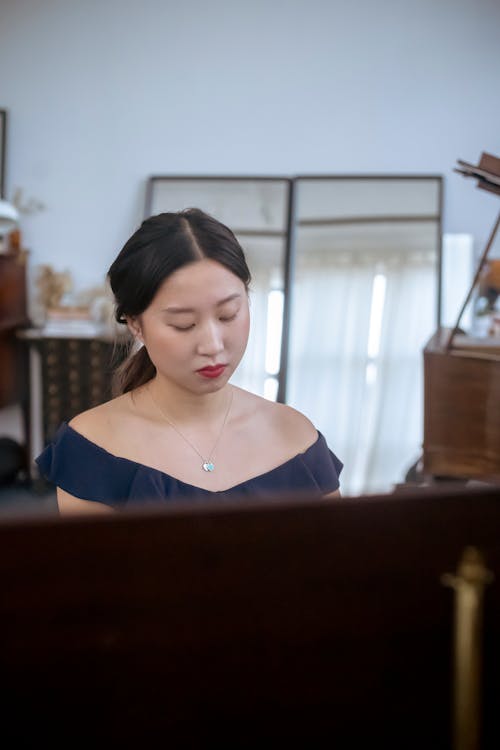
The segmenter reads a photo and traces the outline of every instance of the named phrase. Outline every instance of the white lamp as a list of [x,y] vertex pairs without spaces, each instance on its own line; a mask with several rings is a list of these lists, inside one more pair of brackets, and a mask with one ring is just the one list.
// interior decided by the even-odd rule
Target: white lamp
[[19,221],[19,214],[14,205],[4,200],[0,200],[0,235],[3,235],[13,230],[17,225]]

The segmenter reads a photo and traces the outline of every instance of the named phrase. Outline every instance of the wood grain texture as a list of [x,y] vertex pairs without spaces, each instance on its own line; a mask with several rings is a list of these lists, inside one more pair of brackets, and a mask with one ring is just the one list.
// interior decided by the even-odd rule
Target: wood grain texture
[[25,365],[23,358],[20,344],[16,338],[16,332],[19,328],[28,325],[26,306],[26,278],[25,255],[10,253],[0,255],[0,409],[22,400],[24,396],[23,390],[26,385],[26,379],[22,371]]
[[[16,730],[18,741],[47,739],[105,741],[112,746],[150,746],[158,740],[174,747],[255,747],[291,743],[303,747],[371,747],[378,739],[387,748],[450,748],[453,594],[439,582],[443,573],[454,572],[464,547],[473,543],[481,550],[490,569],[500,578],[500,489],[449,489],[436,488],[402,495],[326,501],[294,497],[255,502],[237,497],[219,504],[186,503],[159,510],[130,511],[110,517],[11,521],[0,524],[0,661],[4,715],[3,731]],[[485,615],[484,748],[498,747],[500,595],[496,585],[487,590]]]
[[424,438],[423,453],[424,471],[429,474],[453,477],[473,478],[500,481],[500,347],[495,350],[486,348],[467,350],[465,345],[459,350],[446,351],[442,345],[443,337],[438,334],[433,337],[424,351]]

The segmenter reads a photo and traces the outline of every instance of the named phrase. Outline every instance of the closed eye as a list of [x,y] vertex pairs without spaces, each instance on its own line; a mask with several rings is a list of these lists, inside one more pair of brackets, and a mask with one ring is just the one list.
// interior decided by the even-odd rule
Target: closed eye
[[229,316],[223,316],[219,317],[219,320],[222,322],[229,322],[235,319],[237,315],[237,313],[234,314]]
[[170,323],[170,327],[171,327],[178,331],[187,331],[193,328],[195,324],[194,323],[187,326],[179,326],[171,324]]

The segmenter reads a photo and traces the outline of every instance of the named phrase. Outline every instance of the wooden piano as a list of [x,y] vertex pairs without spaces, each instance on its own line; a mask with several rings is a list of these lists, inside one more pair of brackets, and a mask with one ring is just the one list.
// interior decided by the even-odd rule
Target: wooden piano
[[112,514],[62,518],[43,516],[4,519],[0,525],[0,647],[2,738],[4,748],[28,747],[185,748],[369,748],[379,746],[387,750],[497,750],[500,745],[500,639],[500,544],[500,488],[451,485],[421,488],[399,495],[325,499],[292,496],[262,500],[247,497],[199,502],[194,500]]
[[[499,214],[479,263],[475,276],[454,328],[438,330],[424,349],[424,421],[423,472],[431,477],[474,479],[490,482],[500,482],[500,336],[489,336],[475,339],[459,330],[460,321],[486,266],[488,256],[500,224]],[[478,178],[478,187],[500,195],[500,159],[484,153],[477,167],[460,160],[456,172]]]

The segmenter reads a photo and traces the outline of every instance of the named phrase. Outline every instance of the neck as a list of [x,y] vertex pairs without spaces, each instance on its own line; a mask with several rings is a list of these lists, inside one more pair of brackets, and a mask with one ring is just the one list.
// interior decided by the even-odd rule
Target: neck
[[146,386],[150,391],[155,401],[166,414],[177,424],[186,424],[209,420],[218,419],[227,406],[232,386],[227,384],[216,392],[203,394],[195,394],[178,387],[157,374]]

